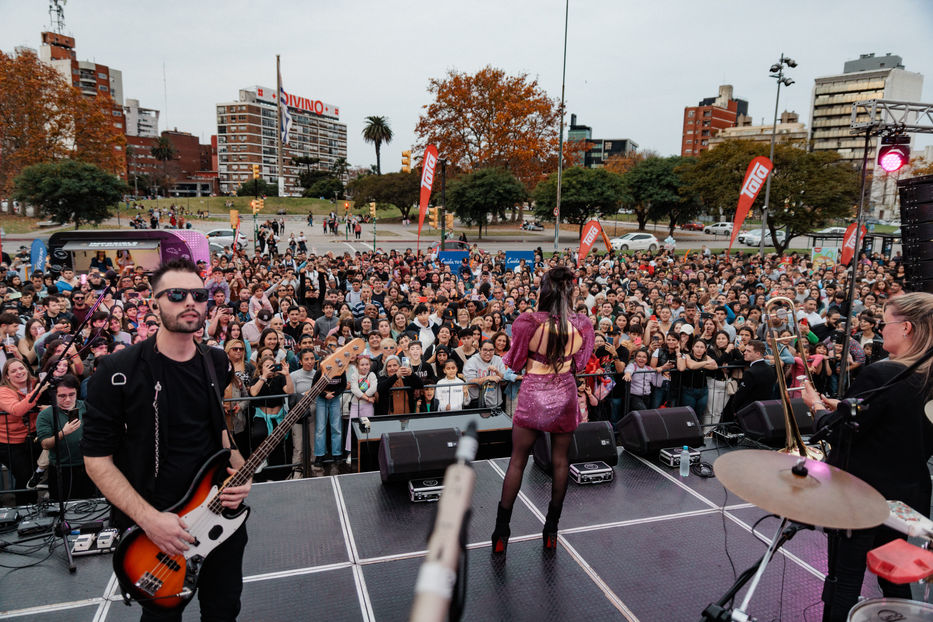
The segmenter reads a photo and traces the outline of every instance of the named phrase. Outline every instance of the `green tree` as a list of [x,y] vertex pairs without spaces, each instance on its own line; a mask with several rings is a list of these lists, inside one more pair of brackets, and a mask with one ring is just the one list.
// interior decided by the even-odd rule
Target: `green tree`
[[310,174],[312,169],[310,168],[314,165],[320,163],[320,158],[315,157],[311,156],[298,156],[290,158],[292,165],[297,166],[306,166],[306,172]]
[[[842,161],[837,153],[831,151],[809,152],[791,145],[779,144],[775,148],[774,167],[772,174],[768,226],[773,239],[778,229],[785,230],[785,241],[776,245],[777,252],[784,253],[793,238],[819,228],[836,219],[852,218],[858,195],[859,177],[856,169]],[[746,141],[728,141],[714,149],[701,154],[693,165],[682,168],[682,175],[689,192],[693,192],[708,210],[734,217],[742,182],[749,162],[756,156],[768,154],[769,144]],[[761,190],[752,209],[760,209],[763,205],[765,191]]]
[[685,184],[677,171],[678,167],[684,164],[686,159],[678,156],[664,157],[651,156],[639,161],[622,175],[624,194],[624,202],[631,206],[636,216],[640,230],[644,230],[648,220],[667,220],[671,235],[678,222],[684,222],[698,214],[702,207],[685,188]]
[[278,196],[278,189],[277,184],[268,183],[264,178],[250,179],[244,182],[236,191],[237,196],[245,196],[249,197],[256,196]]
[[97,224],[109,216],[109,209],[117,204],[128,189],[121,180],[92,164],[71,160],[64,160],[28,166],[14,181],[13,199],[33,205],[56,222],[65,223],[74,222],[76,230],[82,223],[91,222]]
[[393,133],[388,123],[388,119],[383,116],[368,116],[366,119],[366,124],[362,132],[362,135],[365,141],[373,143],[375,147],[376,157],[376,174],[381,176],[381,154],[380,152],[382,143],[389,143],[393,137]]
[[383,175],[363,175],[356,178],[349,183],[346,188],[348,197],[354,201],[356,205],[365,205],[372,201],[385,204],[392,204],[398,208],[403,218],[409,218],[412,208],[418,204],[420,196],[420,171],[414,170],[410,173],[390,173]]
[[480,239],[484,223],[488,231],[488,214],[498,214],[503,217],[506,210],[527,199],[527,192],[523,184],[508,170],[497,168],[487,168],[459,177],[447,191],[447,209],[455,212],[462,222],[468,225],[479,225]]
[[[596,169],[576,167],[563,171],[561,199],[561,221],[578,224],[581,235],[583,226],[590,219],[598,216],[616,213],[624,197],[624,188],[621,177],[604,169]],[[543,220],[554,220],[553,211],[556,204],[557,173],[553,173],[545,180],[539,183],[533,193],[536,216]]]
[[303,196],[308,197],[319,197],[328,199],[344,194],[344,186],[342,182],[334,177],[328,176],[318,180],[303,192]]
[[167,136],[163,135],[158,138],[156,143],[150,150],[153,157],[162,163],[162,168],[163,178],[161,181],[163,188],[163,195],[168,197],[170,187],[172,184],[172,180],[168,170],[168,163],[178,157],[178,153],[170,139]]

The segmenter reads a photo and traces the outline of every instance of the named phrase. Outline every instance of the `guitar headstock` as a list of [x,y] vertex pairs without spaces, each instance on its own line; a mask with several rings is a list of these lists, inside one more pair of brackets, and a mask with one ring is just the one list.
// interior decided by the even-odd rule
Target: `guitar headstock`
[[348,343],[322,361],[321,366],[322,373],[329,378],[337,377],[346,371],[349,365],[359,354],[363,353],[365,346],[365,341],[361,338],[357,338]]

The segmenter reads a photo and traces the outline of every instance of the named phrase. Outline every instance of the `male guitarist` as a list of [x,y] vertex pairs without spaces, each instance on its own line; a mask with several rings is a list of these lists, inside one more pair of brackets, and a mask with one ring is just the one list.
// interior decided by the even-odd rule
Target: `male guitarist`
[[[82,448],[88,475],[113,505],[113,524],[122,530],[135,522],[162,551],[171,555],[181,555],[195,539],[180,516],[166,510],[184,497],[200,468],[217,450],[232,447],[219,398],[231,377],[230,364],[223,350],[195,345],[193,334],[204,325],[208,296],[196,265],[185,259],[175,259],[163,265],[151,276],[152,308],[160,313],[161,325],[156,336],[104,358],[89,382]],[[242,587],[242,559],[247,539],[245,524],[207,556],[199,575],[198,590],[202,620],[234,620],[239,612]],[[141,620],[181,620],[181,608],[169,612],[141,599],[143,610]],[[249,494],[250,483],[225,489],[220,498],[224,507],[237,508]],[[244,463],[243,457],[234,448],[229,463],[236,469]]]

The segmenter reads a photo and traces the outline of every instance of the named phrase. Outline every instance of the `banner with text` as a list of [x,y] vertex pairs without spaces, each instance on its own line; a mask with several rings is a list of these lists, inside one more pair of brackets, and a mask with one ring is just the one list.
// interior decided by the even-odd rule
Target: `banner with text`
[[531,270],[533,270],[535,258],[535,255],[533,251],[506,251],[505,258],[505,267],[507,271],[511,272],[520,266],[520,262],[524,259],[527,267]]
[[424,219],[430,199],[434,178],[435,169],[438,159],[438,153],[437,148],[433,145],[428,145],[425,150],[422,162],[422,173],[420,195],[418,233],[418,241],[417,245],[420,249],[420,237]]
[[580,248],[578,254],[578,268],[581,264],[590,251],[593,245],[602,232],[601,226],[597,220],[591,220],[584,226],[581,238]]
[[452,273],[456,275],[460,265],[462,264],[463,260],[469,257],[469,253],[466,251],[440,251],[438,254],[438,261],[442,264],[450,267]]
[[[854,256],[856,241],[855,231],[858,223],[852,223],[847,228],[844,234],[843,239],[840,261],[841,264],[848,265]],[[859,241],[863,240],[866,233],[866,227],[863,225],[860,232]]]
[[46,271],[46,261],[48,256],[48,252],[45,243],[38,239],[34,239],[31,246],[30,259],[30,267],[32,272],[42,271]]
[[753,203],[764,184],[773,167],[772,162],[766,157],[760,156],[753,159],[748,166],[741,190],[729,245],[730,250]]

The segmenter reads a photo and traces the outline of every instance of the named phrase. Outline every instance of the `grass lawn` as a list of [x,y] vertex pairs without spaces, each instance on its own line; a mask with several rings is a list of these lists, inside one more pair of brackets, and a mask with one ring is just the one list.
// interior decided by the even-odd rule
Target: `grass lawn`
[[0,226],[3,230],[4,234],[17,234],[30,233],[39,230],[38,223],[41,219],[22,216],[4,214],[0,216]]

